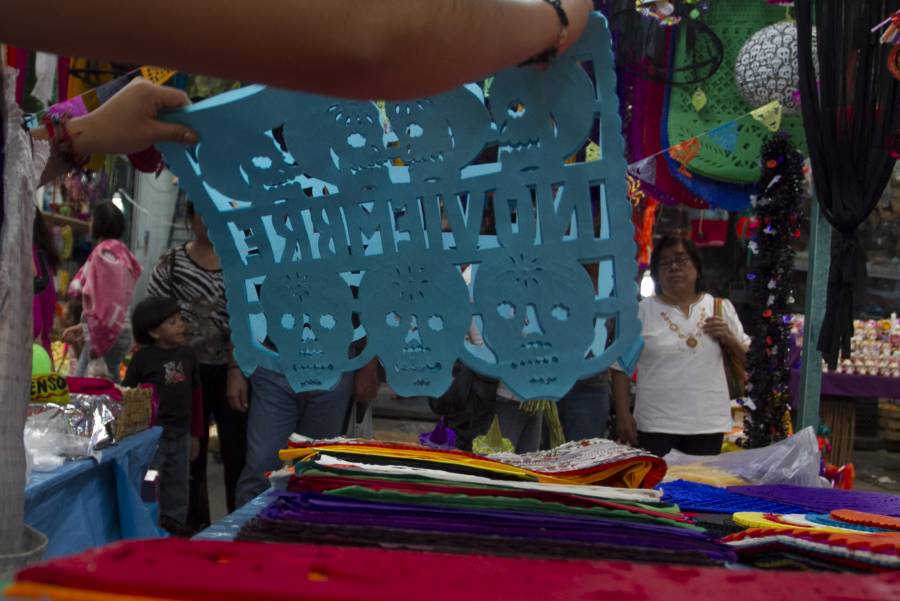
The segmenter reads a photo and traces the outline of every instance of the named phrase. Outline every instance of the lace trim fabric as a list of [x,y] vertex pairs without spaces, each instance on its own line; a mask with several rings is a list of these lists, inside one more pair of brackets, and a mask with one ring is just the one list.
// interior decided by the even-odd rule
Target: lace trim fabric
[[0,553],[8,544],[17,548],[21,539],[25,462],[22,433],[25,419],[24,402],[29,397],[30,375],[30,353],[22,351],[28,348],[32,334],[32,283],[31,252],[34,191],[49,154],[49,145],[44,142],[31,143],[30,136],[21,126],[22,114],[14,101],[15,73],[0,66],[0,83],[3,89],[0,124],[4,129],[5,140],[3,178],[4,217],[0,232],[0,313],[3,317],[0,321],[0,490],[4,491],[0,498],[0,542]]

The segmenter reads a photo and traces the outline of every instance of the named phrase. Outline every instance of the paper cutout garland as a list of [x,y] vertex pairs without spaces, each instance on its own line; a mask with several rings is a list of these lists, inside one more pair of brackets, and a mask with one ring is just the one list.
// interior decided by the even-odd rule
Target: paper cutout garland
[[[456,358],[483,374],[500,379],[524,399],[559,398],[579,379],[606,368],[617,359],[630,369],[641,346],[636,310],[634,250],[609,32],[604,18],[596,12],[579,42],[542,72],[515,67],[495,75],[487,101],[480,86],[465,86],[438,96],[406,102],[386,102],[382,114],[373,102],[351,101],[253,86],[221,95],[167,117],[196,129],[202,141],[197,147],[161,145],[165,158],[202,214],[223,265],[236,359],[247,375],[260,366],[284,373],[295,391],[331,389],[344,371],[356,369],[377,355],[385,367],[388,382],[400,395],[438,395],[448,388]],[[566,165],[562,162],[584,147],[592,130],[599,130],[600,160]],[[465,340],[473,315],[487,344],[480,350]],[[467,290],[459,266],[475,263],[473,290]],[[352,357],[350,343],[366,335],[366,349]],[[607,319],[615,321],[615,340],[605,349]],[[497,236],[479,234],[492,220]],[[600,273],[596,288],[586,267]]]

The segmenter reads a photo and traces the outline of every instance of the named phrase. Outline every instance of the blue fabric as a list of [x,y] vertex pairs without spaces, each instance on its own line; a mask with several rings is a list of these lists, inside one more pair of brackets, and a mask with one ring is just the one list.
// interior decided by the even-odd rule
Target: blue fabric
[[807,513],[802,507],[755,498],[730,492],[726,489],[699,483],[683,480],[661,483],[655,488],[663,490],[663,502],[677,504],[682,511],[692,512],[715,513],[757,512],[781,514],[800,513]]
[[345,373],[335,389],[325,392],[294,393],[285,376],[260,367],[251,378],[251,399],[248,418],[246,462],[237,485],[236,504],[238,508],[267,489],[268,483],[265,473],[279,468],[282,464],[278,457],[278,451],[286,446],[289,436],[294,432],[312,438],[332,438],[343,433],[345,420],[348,413],[353,379],[351,373]]
[[823,526],[841,528],[863,532],[869,532],[873,533],[882,532],[894,532],[893,530],[850,523],[839,520],[832,519],[829,514],[825,514],[807,513],[804,518],[809,521]]
[[[516,66],[496,74],[489,88],[481,80],[429,98],[381,103],[324,97],[250,85],[165,116],[193,128],[201,136],[199,145],[160,144],[160,150],[202,216],[222,263],[236,359],[246,375],[261,367],[285,374],[294,392],[328,390],[338,385],[344,372],[353,371],[378,356],[392,388],[402,396],[439,396],[449,387],[456,358],[483,375],[500,379],[521,399],[560,399],[576,381],[608,368],[616,359],[630,371],[642,342],[637,314],[635,249],[610,36],[605,19],[596,12],[578,42],[542,70]],[[488,356],[477,354],[464,342],[472,316],[480,318]],[[462,264],[478,264],[471,295],[459,270]],[[599,147],[599,160],[565,163],[572,156],[585,157],[588,141]],[[594,325],[615,319],[615,337],[607,347],[606,334]],[[592,266],[613,285],[594,286],[585,266]],[[348,354],[349,345],[365,336],[367,344],[359,356]],[[496,234],[483,228],[493,221]]]
[[34,472],[26,487],[25,523],[46,534],[49,540],[45,557],[50,558],[76,553],[120,539],[160,536],[153,518],[139,496],[144,475],[153,456],[162,430],[157,427],[129,437],[120,443],[102,450],[99,460],[87,459],[67,463],[52,472]]
[[559,401],[558,411],[565,435],[567,441],[606,437],[610,410],[610,394],[608,385],[595,390],[587,391],[572,390]]

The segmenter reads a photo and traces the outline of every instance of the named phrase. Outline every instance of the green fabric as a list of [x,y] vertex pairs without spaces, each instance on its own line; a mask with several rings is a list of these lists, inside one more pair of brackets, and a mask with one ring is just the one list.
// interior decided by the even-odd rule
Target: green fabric
[[[785,8],[770,5],[762,0],[719,0],[711,4],[706,23],[721,38],[724,48],[724,60],[717,72],[709,79],[696,86],[672,86],[670,94],[667,126],[670,147],[734,120],[758,107],[748,105],[739,92],[735,82],[734,67],[736,58],[744,43],[755,33],[766,26],[785,19]],[[732,154],[713,142],[709,136],[700,136],[701,153],[687,166],[690,171],[712,179],[732,183],[753,183],[758,181],[760,172],[759,165],[762,143],[772,133],[752,117],[748,116],[738,121],[737,144]],[[790,133],[795,146],[805,153],[805,137],[801,116],[784,114],[780,129]],[[676,66],[683,66],[687,64],[684,40],[685,28],[681,28],[675,59]],[[705,106],[698,112],[692,104],[692,97],[699,86],[708,98]]]
[[376,502],[384,502],[418,504],[439,507],[479,508],[497,510],[508,510],[559,515],[578,515],[645,523],[652,523],[698,531],[705,531],[702,527],[659,517],[600,507],[582,508],[528,498],[480,496],[470,496],[462,494],[443,494],[437,493],[411,494],[394,491],[377,491],[361,486],[350,486],[325,493]]

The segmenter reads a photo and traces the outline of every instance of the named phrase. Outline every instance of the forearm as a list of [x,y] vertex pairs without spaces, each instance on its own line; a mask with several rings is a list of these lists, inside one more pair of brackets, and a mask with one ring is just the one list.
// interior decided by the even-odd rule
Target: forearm
[[628,376],[623,372],[615,370],[611,370],[612,377],[611,388],[616,415],[631,414],[630,383]]
[[[347,97],[402,98],[432,94],[481,77],[524,60],[555,45],[561,28],[554,9],[543,0],[371,0],[364,3],[347,0],[193,0],[189,1],[149,0],[138,4],[107,0],[83,0],[77,4],[48,0],[7,0],[0,28],[0,40],[22,47],[123,62],[157,64],[193,72]],[[590,0],[562,0],[570,21],[568,46],[581,34],[591,7]]]

